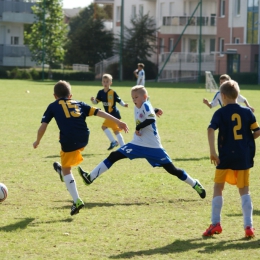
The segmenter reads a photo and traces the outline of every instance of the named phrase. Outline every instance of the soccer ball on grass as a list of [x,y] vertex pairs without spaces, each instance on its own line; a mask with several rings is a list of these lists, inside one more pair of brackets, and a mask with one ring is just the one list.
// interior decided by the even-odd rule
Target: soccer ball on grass
[[8,194],[8,190],[6,186],[4,185],[6,184],[0,183],[0,202],[2,202],[6,199]]

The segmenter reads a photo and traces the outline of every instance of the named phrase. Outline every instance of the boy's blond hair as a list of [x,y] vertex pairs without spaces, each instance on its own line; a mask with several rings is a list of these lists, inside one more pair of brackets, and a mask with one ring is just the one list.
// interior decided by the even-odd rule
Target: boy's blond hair
[[138,63],[137,65],[143,68],[144,68],[145,65],[142,63]]
[[225,81],[220,87],[220,93],[222,93],[228,97],[229,99],[233,99],[233,100],[237,99],[239,92],[239,87],[237,82],[233,80],[227,80],[229,81]]
[[112,82],[113,77],[111,76],[113,75],[108,74],[104,74],[102,77],[102,79],[108,79]]
[[69,82],[63,81],[61,80],[57,82],[54,87],[54,94],[59,98],[66,98],[70,96],[71,94],[71,86]]
[[231,77],[227,74],[222,74],[219,79],[220,80],[231,80]]
[[137,86],[132,87],[131,92],[135,92],[135,91],[139,93],[147,96],[148,98],[148,92],[144,86],[140,85],[135,85]]

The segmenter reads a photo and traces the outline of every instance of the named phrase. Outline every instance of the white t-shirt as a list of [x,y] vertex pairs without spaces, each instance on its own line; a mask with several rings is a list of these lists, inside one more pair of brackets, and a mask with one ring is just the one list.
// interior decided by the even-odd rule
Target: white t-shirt
[[143,69],[139,71],[138,72],[137,85],[143,85],[144,87],[145,83],[145,71]]
[[136,106],[134,110],[135,118],[136,125],[137,125],[143,122],[147,119],[155,119],[155,122],[147,126],[140,130],[141,134],[141,136],[137,136],[134,132],[134,136],[133,139],[130,143],[140,146],[144,147],[155,148],[163,148],[161,143],[160,138],[156,124],[156,116],[153,108],[150,102],[146,100],[142,105],[140,109],[139,110]]
[[[215,95],[212,101],[210,102],[211,106],[212,107],[216,107],[214,106],[220,105],[221,107],[223,106],[223,102],[222,101],[220,92],[218,91]],[[237,100],[238,103],[244,103],[246,100],[246,98],[239,94]]]

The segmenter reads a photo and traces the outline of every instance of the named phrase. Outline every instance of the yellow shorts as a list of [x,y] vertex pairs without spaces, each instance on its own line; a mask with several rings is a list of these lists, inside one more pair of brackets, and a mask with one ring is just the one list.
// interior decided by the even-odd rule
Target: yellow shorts
[[104,126],[108,128],[110,128],[114,131],[112,132],[121,131],[123,130],[121,129],[120,129],[116,123],[110,120],[105,119],[105,121],[104,121],[102,126]]
[[83,160],[83,156],[82,158],[81,151],[85,150],[84,149],[84,147],[77,150],[70,152],[66,152],[60,151],[61,161],[61,166],[65,168],[70,168],[68,167],[76,166],[82,162]]
[[250,170],[248,169],[244,170],[240,170],[222,169],[216,169],[215,174],[214,182],[217,183],[222,183],[226,182],[232,185],[236,185],[238,188],[242,188],[246,186],[249,186],[249,178]]

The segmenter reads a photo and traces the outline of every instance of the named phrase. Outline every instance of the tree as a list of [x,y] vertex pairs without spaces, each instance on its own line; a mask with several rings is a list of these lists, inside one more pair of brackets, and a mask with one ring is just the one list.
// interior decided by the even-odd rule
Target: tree
[[[100,7],[96,6],[94,11],[94,5],[92,4],[81,11],[77,17],[73,17],[70,21],[70,31],[68,35],[69,42],[66,46],[67,52],[65,60],[66,64],[71,64],[76,63],[87,64],[91,67],[102,60],[112,56],[113,54],[113,50],[114,38],[112,32],[106,30],[103,22],[103,18],[106,13],[102,14],[103,11],[99,9]],[[95,19],[93,18],[95,10]]]
[[40,0],[36,5],[32,7],[33,12],[35,15],[36,20],[29,29],[26,26],[24,34],[26,45],[27,43],[32,54],[32,60],[41,63],[43,62],[51,66],[55,63],[59,63],[63,61],[65,53],[64,46],[66,42],[67,31],[67,26],[64,22],[64,17],[62,7],[61,0]]
[[[156,33],[159,28],[156,28],[156,24],[154,18],[150,17],[148,13],[147,15],[140,15],[133,19],[131,19],[131,29],[125,26],[124,29],[125,33],[124,34],[123,47],[122,45],[123,50],[122,54],[123,61],[124,79],[131,79],[133,76],[133,68],[135,68],[138,62],[146,63],[149,67],[149,72],[146,65],[146,76],[148,76],[150,72],[152,74],[156,73],[155,69],[155,65],[150,62],[149,59],[153,53],[156,53],[157,41]],[[120,48],[120,34],[116,44],[118,51]]]

